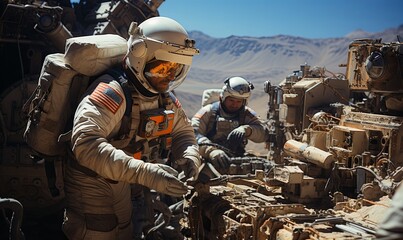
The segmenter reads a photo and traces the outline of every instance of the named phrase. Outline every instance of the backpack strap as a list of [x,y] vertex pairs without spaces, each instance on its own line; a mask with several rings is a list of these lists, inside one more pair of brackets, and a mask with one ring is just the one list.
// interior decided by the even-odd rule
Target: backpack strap
[[117,67],[116,68],[112,68],[107,70],[106,73],[107,74],[111,76],[116,80],[118,81],[123,90],[125,99],[126,101],[126,107],[121,126],[119,130],[119,138],[123,138],[127,135],[129,135],[130,129],[131,114],[132,110],[133,101],[132,94],[133,88],[129,83],[122,69]]
[[135,91],[131,91],[132,94],[131,95],[132,103],[130,107],[129,105],[130,113],[131,113],[130,116],[129,122],[130,120],[130,126],[128,134],[128,138],[130,142],[130,140],[135,140],[134,137],[137,133],[140,121],[140,103],[138,93]]
[[239,125],[243,125],[245,123],[246,115],[246,109],[244,106],[243,109],[240,111],[239,116]]
[[212,104],[212,109],[211,107],[212,113],[210,116],[210,117],[207,128],[208,130],[206,136],[207,138],[211,139],[216,133],[216,126],[219,115],[218,113],[220,108],[220,103],[221,102],[217,101],[213,103]]
[[119,82],[124,92],[126,103],[126,107],[121,126],[118,134],[120,139],[125,140],[118,145],[127,146],[131,140],[132,141],[133,137],[136,135],[140,121],[140,110],[139,97],[135,86],[129,82],[124,70],[120,67],[110,69],[105,73],[110,75]]
[[120,85],[121,85],[124,92],[125,97],[127,105],[126,103],[125,117],[126,115],[130,116],[131,112],[131,108],[127,107],[130,106],[133,102],[131,96],[132,88],[129,83],[123,71],[120,67],[115,67],[117,68],[112,68],[106,71],[106,75],[107,74],[111,76],[118,81]]

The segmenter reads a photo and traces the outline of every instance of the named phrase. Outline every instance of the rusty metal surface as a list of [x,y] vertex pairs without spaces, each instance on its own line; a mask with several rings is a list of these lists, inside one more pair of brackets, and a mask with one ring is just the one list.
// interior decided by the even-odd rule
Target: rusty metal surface
[[[187,199],[187,209],[191,220],[185,227],[191,229],[191,239],[374,239],[378,225],[382,221],[385,211],[390,205],[390,199],[402,179],[402,124],[403,118],[402,91],[403,47],[401,43],[383,43],[379,40],[357,40],[350,45],[346,74],[337,75],[326,71],[325,67],[312,67],[305,64],[299,70],[288,76],[277,86],[273,86],[267,81],[264,87],[268,97],[267,125],[269,132],[267,144],[269,151],[262,168],[236,176],[210,176],[209,181],[201,181],[195,184],[195,190]],[[203,171],[212,173],[206,167]],[[384,57],[383,61],[373,60]]]

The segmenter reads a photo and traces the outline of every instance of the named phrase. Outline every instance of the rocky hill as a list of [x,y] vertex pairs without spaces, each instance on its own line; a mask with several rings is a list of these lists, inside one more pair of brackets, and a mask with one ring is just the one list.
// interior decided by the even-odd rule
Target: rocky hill
[[196,40],[196,45],[200,50],[200,54],[194,58],[194,62],[186,80],[176,91],[189,117],[193,115],[200,107],[202,91],[209,88],[220,88],[225,78],[229,76],[240,75],[252,82],[256,86],[249,105],[256,110],[261,117],[265,118],[267,103],[267,97],[263,91],[263,82],[269,79],[273,84],[277,84],[293,71],[299,69],[301,64],[324,67],[328,70],[335,73],[344,73],[345,69],[338,66],[347,62],[348,45],[354,40],[367,38],[376,39],[382,38],[382,42],[396,42],[398,34],[403,39],[403,24],[396,28],[387,29],[378,33],[370,33],[359,30],[339,38],[311,39],[293,36],[282,35],[263,37],[232,36],[225,38],[214,38],[197,31],[190,32],[190,37]]

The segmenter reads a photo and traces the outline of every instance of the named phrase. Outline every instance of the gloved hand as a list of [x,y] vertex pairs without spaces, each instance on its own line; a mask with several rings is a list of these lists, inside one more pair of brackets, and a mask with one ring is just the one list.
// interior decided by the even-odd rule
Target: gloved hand
[[228,156],[224,151],[219,149],[214,149],[216,150],[211,151],[209,155],[209,157],[214,167],[218,169],[227,169],[230,165],[230,160]]
[[198,173],[198,169],[195,163],[192,159],[186,158],[181,158],[183,159],[176,160],[176,162],[184,172],[185,175],[187,179],[189,179],[193,177],[194,179],[197,178]]
[[230,132],[227,138],[228,144],[228,146],[232,146],[233,149],[235,149],[242,144],[243,144],[244,139],[251,134],[251,130],[250,127],[246,125],[242,125],[235,129]]
[[198,144],[205,143],[212,143],[210,139],[204,136],[197,138],[197,142]]
[[137,168],[137,173],[134,182],[155,190],[158,192],[177,197],[179,197],[187,193],[189,189],[184,183],[177,178],[178,172],[174,169],[169,166],[162,164],[158,164],[148,163],[136,160]]

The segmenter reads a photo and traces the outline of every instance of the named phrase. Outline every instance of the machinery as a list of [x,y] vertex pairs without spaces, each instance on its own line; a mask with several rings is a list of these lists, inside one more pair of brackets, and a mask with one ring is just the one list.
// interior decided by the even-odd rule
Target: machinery
[[[345,75],[340,74],[327,76],[324,68],[312,68],[304,64],[298,74],[289,75],[280,86],[271,86],[267,82],[266,91],[270,97],[268,114],[270,134],[269,157],[276,162],[289,166],[298,166],[295,171],[289,168],[280,167],[274,170],[274,177],[287,184],[282,192],[290,198],[294,198],[300,202],[311,202],[330,193],[341,192],[347,196],[356,197],[360,194],[367,200],[378,200],[381,195],[391,195],[401,180],[402,155],[401,151],[402,125],[402,92],[403,46],[400,42],[392,43],[383,43],[379,40],[358,40],[350,43]],[[320,188],[309,190],[311,184],[325,186]],[[300,194],[310,192],[309,197]],[[299,174],[299,181],[294,180]]]
[[[187,195],[185,205],[189,218],[183,228],[190,231],[189,238],[198,239],[375,239],[375,233],[392,196],[402,179],[402,142],[403,107],[402,103],[403,63],[403,44],[399,42],[382,43],[380,39],[372,40],[366,39],[352,42],[349,47],[347,64],[340,65],[347,68],[345,74],[335,74],[322,67],[312,67],[305,64],[288,76],[277,86],[272,86],[268,80],[263,87],[268,96],[267,126],[268,130],[267,145],[269,151],[266,159],[260,168],[249,168],[250,172],[235,172],[230,175],[211,175],[211,166],[205,166],[192,194]],[[232,162],[232,169],[239,169],[241,165],[236,160]],[[203,173],[208,174],[210,178],[204,178]]]

